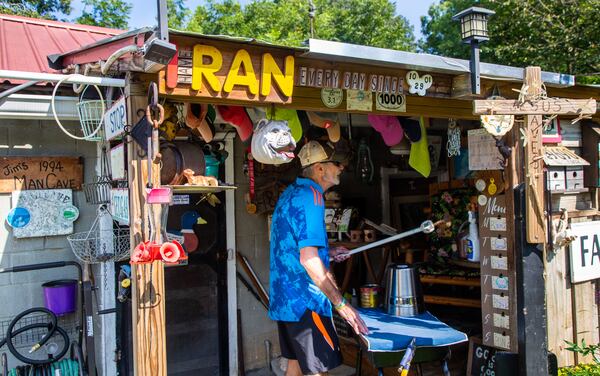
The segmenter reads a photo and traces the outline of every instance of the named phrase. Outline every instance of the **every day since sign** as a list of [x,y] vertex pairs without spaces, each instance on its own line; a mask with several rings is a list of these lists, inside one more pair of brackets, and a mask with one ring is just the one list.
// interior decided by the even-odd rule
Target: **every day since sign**
[[600,278],[600,221],[593,221],[594,222],[571,223],[572,234],[577,238],[570,244],[571,276],[571,283],[582,282],[595,279]]

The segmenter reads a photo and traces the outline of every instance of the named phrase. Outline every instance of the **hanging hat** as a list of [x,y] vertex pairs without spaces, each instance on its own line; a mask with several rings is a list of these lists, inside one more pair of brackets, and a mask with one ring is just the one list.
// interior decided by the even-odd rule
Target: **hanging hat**
[[221,117],[223,121],[235,127],[241,140],[244,141],[248,140],[252,134],[253,125],[250,119],[244,108],[240,106],[234,106],[218,105],[217,108]]
[[341,153],[337,153],[333,145],[329,143],[320,142],[315,140],[311,140],[303,146],[298,154],[301,165],[303,168],[315,163],[322,162],[337,162],[341,163],[345,162],[345,158]]
[[412,142],[410,154],[409,159],[409,165],[425,177],[429,176],[431,171],[431,167],[427,136],[424,124],[425,121],[423,117],[421,117],[419,123],[420,130],[421,136],[419,142]]
[[[312,124],[318,127],[326,129],[328,137],[331,142],[338,142],[340,138],[341,129],[336,114],[322,113],[311,112],[307,111],[308,118]],[[335,116],[335,119],[332,117]]]
[[412,143],[417,142],[421,139],[422,134],[420,125],[418,121],[410,118],[398,117],[399,120],[404,132],[405,137]]
[[257,125],[252,137],[251,146],[251,153],[254,159],[260,163],[276,165],[287,163],[293,160],[296,144],[286,121],[262,119]]
[[209,106],[205,104],[186,103],[186,116],[185,121],[188,127],[193,129],[197,129],[206,143],[211,142],[213,138],[213,132],[210,126],[206,120],[207,115],[209,110]]
[[403,129],[399,121],[395,116],[385,115],[378,115],[368,114],[368,120],[372,127],[380,133],[384,141],[387,146],[393,146],[398,144],[403,139],[404,133]]
[[287,121],[289,127],[296,142],[298,142],[302,136],[302,127],[296,110],[291,109],[277,108],[273,107],[269,107],[266,111],[266,117],[270,119]]

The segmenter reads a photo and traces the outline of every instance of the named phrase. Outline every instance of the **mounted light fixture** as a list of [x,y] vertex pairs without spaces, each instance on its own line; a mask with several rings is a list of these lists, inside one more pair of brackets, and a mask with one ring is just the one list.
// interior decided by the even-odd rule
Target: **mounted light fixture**
[[471,7],[460,12],[452,17],[453,20],[459,20],[461,23],[461,37],[463,42],[471,45],[470,69],[471,75],[472,94],[480,94],[480,80],[479,57],[479,43],[489,40],[487,27],[488,17],[496,13],[495,12],[481,7]]

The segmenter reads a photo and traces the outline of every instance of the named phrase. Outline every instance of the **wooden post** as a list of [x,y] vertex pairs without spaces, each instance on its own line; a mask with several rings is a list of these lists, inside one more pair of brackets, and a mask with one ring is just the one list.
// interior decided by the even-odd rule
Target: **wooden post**
[[[526,170],[525,174],[526,196],[526,225],[527,241],[534,244],[539,243],[544,243],[546,238],[545,236],[544,193],[542,133],[543,126],[542,115],[526,115],[526,128],[527,141],[525,145],[525,164]],[[528,94],[536,96],[542,93],[541,67],[527,67],[525,71],[525,83],[528,87]]]
[[[165,316],[164,266],[162,262],[156,261],[151,264],[132,265],[132,312],[134,372],[136,376],[167,376]],[[139,157],[140,147],[130,139],[127,150],[129,188],[131,243],[132,248],[141,242],[149,239],[148,207],[145,203],[145,189],[147,176],[146,161]],[[128,115],[128,123],[131,127],[136,124],[140,118],[137,113],[139,109],[145,109],[147,105],[147,83],[139,80],[138,76],[128,73],[126,91]],[[152,179],[153,184],[160,184],[160,179],[158,166],[153,164]]]

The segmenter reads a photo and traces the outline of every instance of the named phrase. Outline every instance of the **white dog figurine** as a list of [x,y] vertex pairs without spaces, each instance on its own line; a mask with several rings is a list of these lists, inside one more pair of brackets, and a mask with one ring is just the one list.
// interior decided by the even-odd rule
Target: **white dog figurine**
[[276,165],[287,163],[293,160],[296,144],[289,127],[286,121],[262,119],[256,126],[251,143],[251,152],[254,159],[260,163]]

